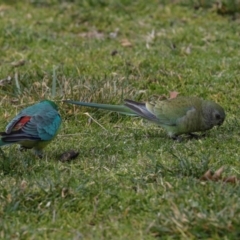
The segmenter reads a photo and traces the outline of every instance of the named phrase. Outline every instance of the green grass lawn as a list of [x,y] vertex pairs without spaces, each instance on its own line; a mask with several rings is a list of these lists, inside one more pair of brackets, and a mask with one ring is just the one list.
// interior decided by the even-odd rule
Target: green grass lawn
[[[63,123],[58,136],[46,149],[43,159],[36,158],[31,151],[19,152],[17,146],[4,147],[0,160],[0,239],[208,239],[238,239],[240,235],[240,183],[232,184],[211,181],[205,182],[198,180],[208,169],[215,171],[224,165],[223,176],[235,176],[240,178],[240,113],[240,24],[238,1],[229,1],[230,12],[220,9],[225,13],[220,13],[213,1],[170,1],[90,0],[74,1],[38,0],[6,1],[0,2],[0,80],[10,78],[10,84],[0,84],[0,127],[3,132],[7,123],[23,108],[43,99],[52,99],[59,105]],[[63,103],[62,99],[68,99],[115,104],[121,104],[124,98],[145,101],[153,94],[168,95],[170,91],[178,91],[183,96],[197,96],[216,101],[224,107],[227,116],[223,126],[210,130],[204,138],[179,142],[171,140],[162,129],[142,119],[123,116],[115,113],[70,105]],[[59,162],[59,155],[72,149],[79,152],[78,157],[70,162]]]

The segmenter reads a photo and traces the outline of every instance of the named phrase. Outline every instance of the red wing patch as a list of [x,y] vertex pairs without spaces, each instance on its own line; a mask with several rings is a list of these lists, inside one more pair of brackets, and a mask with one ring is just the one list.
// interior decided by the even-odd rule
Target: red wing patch
[[23,117],[17,122],[13,128],[13,131],[16,131],[22,128],[26,123],[30,121],[31,117],[29,116],[25,116]]

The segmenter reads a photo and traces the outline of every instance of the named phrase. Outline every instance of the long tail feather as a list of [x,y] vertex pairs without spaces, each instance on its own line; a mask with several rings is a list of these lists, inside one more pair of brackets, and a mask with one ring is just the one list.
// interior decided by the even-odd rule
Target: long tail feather
[[1,138],[0,143],[0,147],[5,145],[20,142],[18,141],[33,140],[31,141],[42,140],[39,137],[30,135],[22,132],[22,130],[17,130],[19,131],[12,132],[8,134],[4,132],[0,132]]
[[158,122],[158,118],[153,114],[146,108],[146,103],[136,102],[132,100],[125,99],[124,102],[125,100],[125,106],[132,110],[133,111],[139,116],[154,122]]
[[138,116],[138,114],[134,112],[134,111],[127,107],[123,105],[115,105],[105,104],[91,103],[76,101],[68,100],[64,100],[64,102],[76,105],[84,106],[89,107],[101,109],[112,111],[127,115],[132,116]]

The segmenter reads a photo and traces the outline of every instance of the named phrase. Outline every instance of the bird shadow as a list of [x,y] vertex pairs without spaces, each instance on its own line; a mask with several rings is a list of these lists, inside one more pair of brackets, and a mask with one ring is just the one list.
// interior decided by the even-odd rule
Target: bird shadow
[[182,135],[180,136],[172,137],[173,140],[179,142],[187,141],[198,140],[203,139],[207,137],[207,134],[206,133],[200,134],[190,133],[188,134],[187,134],[183,136]]
[[180,136],[170,137],[170,138],[164,134],[163,134],[159,132],[156,133],[152,132],[148,132],[143,134],[138,133],[134,133],[134,136],[135,140],[138,139],[142,139],[143,136],[150,139],[158,138],[159,139],[167,139],[165,138],[172,139],[174,141],[179,142],[183,142],[187,141],[198,140],[206,138],[208,135],[207,133],[199,134],[192,133],[186,134],[184,134]]

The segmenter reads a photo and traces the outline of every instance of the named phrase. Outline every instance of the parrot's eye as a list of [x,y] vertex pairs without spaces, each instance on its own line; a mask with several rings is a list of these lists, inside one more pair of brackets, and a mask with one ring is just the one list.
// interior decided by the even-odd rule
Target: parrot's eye
[[221,117],[220,114],[216,114],[215,117],[218,121]]

